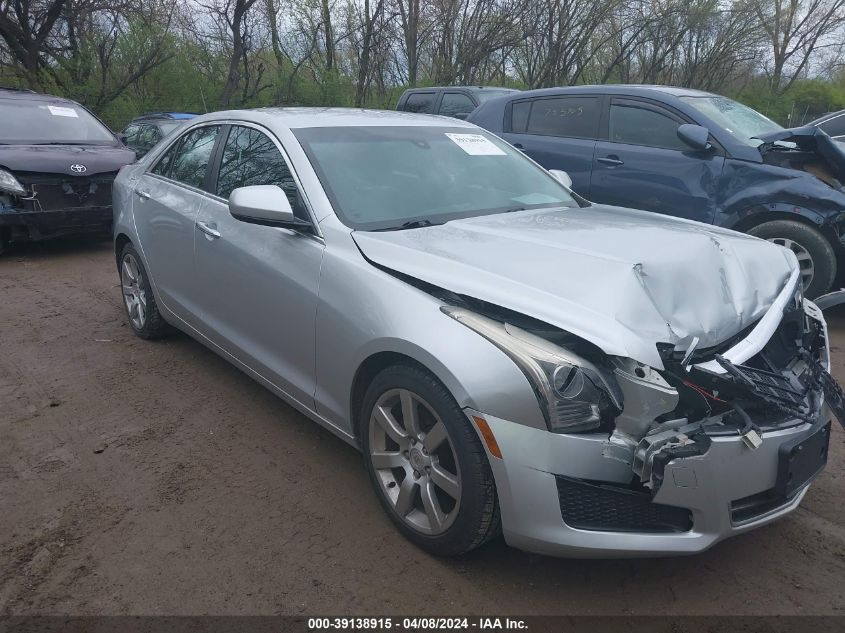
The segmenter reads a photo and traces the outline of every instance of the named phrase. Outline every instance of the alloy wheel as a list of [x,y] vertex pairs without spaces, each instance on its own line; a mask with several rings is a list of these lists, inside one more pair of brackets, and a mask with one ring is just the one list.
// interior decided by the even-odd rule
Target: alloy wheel
[[456,452],[446,426],[431,406],[417,394],[405,389],[391,389],[380,396],[372,410],[369,423],[370,459],[383,493],[403,523],[422,533],[431,535],[442,534],[452,525],[459,511],[461,496],[461,477]]
[[128,314],[134,328],[139,331],[144,328],[147,318],[147,301],[143,275],[136,259],[131,253],[127,253],[123,259],[121,267],[121,282],[124,299]]
[[793,240],[786,238],[770,238],[766,240],[789,249],[796,255],[799,265],[803,288],[806,290],[810,285],[815,275],[815,268],[812,256],[806,248]]

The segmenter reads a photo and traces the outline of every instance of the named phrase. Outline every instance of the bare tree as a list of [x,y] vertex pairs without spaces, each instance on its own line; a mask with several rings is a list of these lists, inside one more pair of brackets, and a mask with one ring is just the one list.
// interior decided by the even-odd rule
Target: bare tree
[[820,50],[833,47],[842,47],[845,23],[845,0],[747,0],[755,14],[759,25],[768,36],[771,61],[764,66],[774,93],[784,93],[806,71],[813,58]]

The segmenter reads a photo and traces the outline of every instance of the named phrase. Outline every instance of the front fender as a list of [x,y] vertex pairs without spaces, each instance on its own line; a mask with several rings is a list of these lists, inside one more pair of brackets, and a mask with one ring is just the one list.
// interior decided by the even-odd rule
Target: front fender
[[376,354],[388,352],[405,356],[425,366],[449,389],[459,405],[546,430],[545,421],[532,388],[518,367],[501,351],[481,336],[440,311],[441,301],[375,267],[364,259],[349,238],[350,248],[328,248],[321,272],[320,301],[316,322],[316,357],[317,389],[315,395],[317,413],[352,434],[351,390],[357,371],[366,360]]

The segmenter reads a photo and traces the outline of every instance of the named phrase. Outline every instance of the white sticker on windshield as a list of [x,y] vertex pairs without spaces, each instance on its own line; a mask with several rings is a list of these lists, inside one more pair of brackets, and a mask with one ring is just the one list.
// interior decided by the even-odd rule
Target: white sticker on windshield
[[50,113],[55,116],[60,116],[67,117],[78,118],[78,114],[73,108],[56,106],[48,106]]
[[469,155],[506,155],[506,153],[484,136],[480,134],[470,134],[446,133],[444,134],[455,143]]

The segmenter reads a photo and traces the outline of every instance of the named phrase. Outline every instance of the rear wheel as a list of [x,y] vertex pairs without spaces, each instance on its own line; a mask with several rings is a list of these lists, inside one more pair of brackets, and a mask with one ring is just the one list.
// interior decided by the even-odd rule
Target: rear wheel
[[411,365],[395,365],[384,370],[376,376],[366,393],[362,410],[362,440],[365,463],[380,503],[400,532],[419,546],[436,555],[458,555],[480,546],[498,534],[500,529],[499,509],[492,473],[479,438],[455,400],[440,382],[421,368]]
[[827,292],[833,283],[837,269],[837,261],[834,249],[825,236],[815,228],[801,222],[789,220],[777,220],[758,225],[748,230],[749,234],[769,241],[789,249],[796,255],[800,268],[805,295],[811,299]]
[[158,310],[146,271],[137,252],[131,244],[126,244],[121,253],[119,269],[124,303],[131,328],[136,335],[145,339],[157,339],[167,334],[169,327]]

